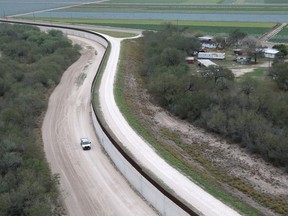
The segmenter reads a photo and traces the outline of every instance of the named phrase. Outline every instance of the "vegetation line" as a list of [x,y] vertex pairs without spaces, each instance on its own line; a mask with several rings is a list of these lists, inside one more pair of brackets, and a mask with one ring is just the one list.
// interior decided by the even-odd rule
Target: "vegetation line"
[[58,215],[63,214],[60,194],[57,187],[58,181],[58,176],[51,173],[43,150],[41,134],[41,125],[43,114],[47,108],[49,94],[52,90],[59,82],[63,72],[74,62],[79,58],[79,53],[63,35],[60,31],[51,30],[46,34],[35,27],[20,25],[0,24],[0,126],[0,169],[1,173],[0,180],[0,215]]

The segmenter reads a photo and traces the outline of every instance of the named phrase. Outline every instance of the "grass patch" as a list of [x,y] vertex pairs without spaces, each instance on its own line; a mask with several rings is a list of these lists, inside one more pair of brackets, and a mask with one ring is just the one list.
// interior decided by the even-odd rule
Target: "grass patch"
[[259,69],[255,69],[253,72],[247,73],[241,76],[241,77],[246,78],[247,78],[250,77],[248,78],[265,79],[263,78],[267,76],[267,71],[266,69],[258,68]]
[[100,33],[114,37],[119,38],[126,38],[136,36],[136,34],[123,32],[112,31],[104,30],[96,30],[96,32]]

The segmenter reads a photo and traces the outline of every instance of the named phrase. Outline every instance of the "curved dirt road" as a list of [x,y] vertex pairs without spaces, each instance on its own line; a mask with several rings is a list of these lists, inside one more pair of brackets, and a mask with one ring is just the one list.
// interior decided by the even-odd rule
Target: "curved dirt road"
[[[63,76],[61,81],[54,91],[50,98],[47,112],[43,123],[42,130],[45,151],[47,159],[50,164],[53,173],[60,173],[60,187],[68,215],[82,216],[97,215],[101,216],[104,215],[130,216],[143,215],[157,215],[129,186],[125,180],[114,167],[110,161],[102,150],[95,134],[91,120],[90,109],[90,88],[97,69],[104,52],[103,47],[96,43],[89,40],[72,37],[70,38],[86,47],[83,49],[81,58],[68,69]],[[83,151],[79,143],[81,137],[88,137],[92,142],[92,149],[89,151]]]

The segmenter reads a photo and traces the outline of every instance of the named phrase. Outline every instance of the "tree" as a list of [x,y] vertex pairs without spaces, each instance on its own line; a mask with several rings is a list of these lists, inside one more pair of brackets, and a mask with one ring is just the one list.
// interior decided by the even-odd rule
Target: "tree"
[[[56,186],[57,182],[52,177],[40,143],[41,138],[39,134],[39,118],[47,106],[47,96],[51,89],[49,81],[58,82],[63,72],[79,55],[67,39],[57,31],[53,31],[49,34],[40,31],[38,28],[21,25],[12,25],[0,24],[0,51],[1,55],[0,62],[0,215],[59,215],[59,196]],[[48,89],[42,86],[46,84]]]
[[4,95],[9,89],[10,87],[8,83],[3,79],[0,77],[0,97]]
[[250,94],[252,94],[255,90],[257,86],[257,82],[253,79],[249,77],[248,78],[244,78],[240,83],[240,92],[248,96],[249,99]]
[[227,43],[226,38],[218,35],[219,36],[215,36],[215,38],[214,38],[217,45],[217,48],[222,48],[223,49],[227,47]]
[[4,46],[3,47],[3,53],[5,56],[9,56],[12,59],[21,63],[27,63],[27,57],[32,48],[30,43],[23,41],[15,41],[17,42],[7,44]]
[[187,118],[189,122],[194,122],[198,120],[201,116],[204,111],[208,109],[211,104],[211,99],[209,95],[204,91],[200,91],[198,92],[194,92],[192,95],[191,93],[184,97],[183,96],[183,100],[184,104],[182,104],[182,109],[187,109],[186,117],[184,118]]
[[229,33],[229,35],[227,39],[227,44],[230,46],[234,46],[238,47],[241,40],[247,36],[247,34],[243,32],[242,32],[238,29],[235,30]]
[[148,86],[149,90],[153,93],[160,104],[165,107],[169,107],[172,103],[173,104],[176,99],[180,97],[180,95],[184,94],[188,84],[187,80],[188,74],[188,70],[186,65],[179,65],[175,66],[169,66],[171,67],[164,66],[160,66],[156,68],[154,74],[149,77],[148,82]]
[[63,32],[59,30],[55,30],[53,29],[48,31],[48,35],[53,36],[51,37],[56,37],[60,39],[64,38],[63,37]]
[[166,66],[172,66],[177,65],[184,61],[184,57],[183,53],[178,50],[179,49],[173,48],[167,48],[163,50],[164,51],[160,54],[161,62],[162,64]]
[[202,71],[201,72],[201,76],[204,78],[208,79],[213,80],[215,84],[219,82],[223,82],[226,80],[228,80],[233,81],[235,76],[234,75],[231,70],[228,69],[220,66],[215,66],[213,65],[206,68]]
[[256,48],[260,46],[260,43],[258,39],[252,36],[246,36],[240,41],[240,45],[244,51],[248,54],[249,57],[253,57],[256,64],[257,60],[257,56],[260,54],[256,51]]
[[175,34],[174,37],[170,38],[169,44],[171,45],[169,46],[173,46],[174,43],[175,48],[176,48],[185,52],[187,56],[193,54],[194,51],[197,51],[201,49],[201,45],[198,39],[194,37],[185,37],[181,34]]
[[288,91],[288,63],[276,63],[278,64],[274,64],[270,69],[269,74],[272,78],[277,84],[280,90]]
[[168,107],[177,97],[177,88],[175,80],[177,80],[176,76],[174,74],[164,73],[160,73],[155,75],[150,79],[149,87],[151,92],[153,92],[156,97],[161,106]]
[[161,27],[161,32],[167,33],[170,34],[174,32],[178,32],[179,28],[178,30],[178,26],[171,24],[173,23],[167,22],[165,23],[163,23]]
[[226,136],[228,132],[226,131],[228,130],[227,125],[227,121],[228,121],[226,113],[218,106],[214,106],[209,109],[210,110],[205,111],[203,115],[202,114],[202,119],[204,119],[205,123],[205,127],[209,130],[222,135],[225,136]]
[[281,53],[283,56],[287,56],[288,52],[286,45],[282,44],[279,44],[275,45],[271,48],[276,49],[280,52],[281,52]]

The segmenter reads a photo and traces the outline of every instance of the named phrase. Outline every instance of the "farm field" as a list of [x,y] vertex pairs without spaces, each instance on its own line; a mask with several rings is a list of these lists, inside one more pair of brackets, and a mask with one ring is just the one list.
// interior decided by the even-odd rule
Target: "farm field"
[[111,3],[154,3],[158,4],[176,3],[199,3],[203,4],[208,3],[220,3],[223,1],[221,0],[112,0],[108,2]]
[[[220,1],[212,0],[203,1],[195,0],[161,0],[155,1],[133,0],[113,0],[97,4],[83,5],[65,9],[60,11],[58,16],[63,16],[60,18],[70,19],[77,22],[76,13],[87,19],[79,19],[81,23],[106,26],[132,28],[148,30],[159,30],[162,24],[168,22],[181,27],[189,28],[195,32],[212,35],[226,35],[230,32],[236,29],[256,37],[259,37],[270,29],[277,23],[286,22],[287,18],[288,5],[279,4],[283,1],[246,0],[241,1],[229,0]],[[287,34],[283,30],[280,35],[275,36],[275,40],[279,42],[284,42],[288,40]],[[51,16],[56,18],[56,14]],[[64,16],[65,12],[69,15]],[[268,6],[264,5],[274,3]]]
[[266,4],[280,4],[278,3],[284,4],[288,4],[287,0],[245,0],[245,3],[251,3]]
[[235,4],[233,3],[242,4],[248,3],[261,4],[280,4],[278,3],[284,4],[288,4],[287,0],[244,0],[240,1],[234,0],[111,0],[110,3],[154,3],[158,4],[163,3],[161,4],[168,3],[185,3],[194,4],[192,3],[199,4]]
[[256,5],[245,6],[243,5],[220,5],[222,6],[216,5],[199,5],[187,4],[169,5],[165,5],[149,4],[151,5],[144,4],[138,5],[140,4],[130,4],[128,5],[124,3],[117,3],[112,6],[108,3],[103,3],[99,4],[95,4],[83,5],[66,9],[62,11],[93,12],[103,12],[107,11],[124,12],[181,12],[185,13],[190,12],[206,12],[229,13],[261,13],[259,14],[268,13],[283,14],[287,13],[288,9],[288,5],[283,7],[283,5],[279,6],[268,7]]
[[[258,37],[262,35],[273,27],[277,23],[287,22],[288,18],[288,3],[284,5],[278,5],[283,1],[245,0],[241,1],[231,0],[158,0],[153,1],[151,0],[146,1],[142,0],[112,0],[107,2],[80,5],[73,7],[64,9],[45,12],[28,14],[25,18],[83,24],[103,26],[119,27],[148,30],[160,30],[162,23],[171,23],[180,27],[184,27],[198,34],[219,35],[225,36],[235,29],[239,30],[253,36]],[[282,32],[273,38],[274,41],[281,42],[288,41],[287,33],[284,29]],[[273,3],[273,5],[264,5]]]
[[275,42],[284,43],[288,43],[288,27],[287,27],[285,28],[281,31],[281,32],[276,35],[277,36],[272,37],[270,41]]
[[276,24],[274,23],[255,23],[251,22],[247,23],[241,22],[204,22],[182,21],[178,21],[144,20],[110,20],[102,19],[98,20],[92,19],[72,19],[66,18],[68,19],[60,18],[41,18],[41,20],[47,21],[60,22],[91,25],[106,26],[117,27],[138,29],[149,30],[160,30],[163,24],[168,22],[172,24],[177,25],[181,28],[185,27],[192,31],[200,34],[219,35],[228,35],[232,31],[237,29],[250,35],[257,37],[263,34],[270,29]]

